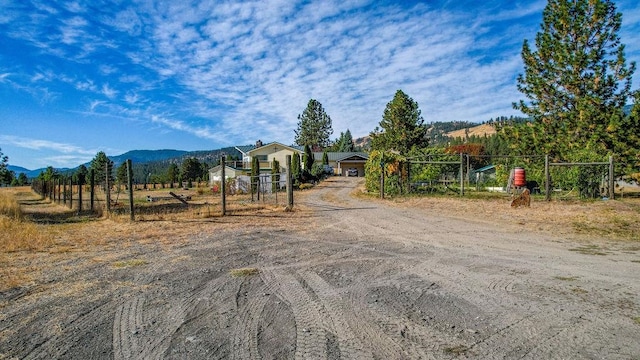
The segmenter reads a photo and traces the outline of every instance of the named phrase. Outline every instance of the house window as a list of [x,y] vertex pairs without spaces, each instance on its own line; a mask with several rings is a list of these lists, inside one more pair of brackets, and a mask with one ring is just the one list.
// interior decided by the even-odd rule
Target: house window
[[266,162],[268,160],[268,156],[266,155],[257,155],[254,157],[258,159],[258,161],[262,162]]

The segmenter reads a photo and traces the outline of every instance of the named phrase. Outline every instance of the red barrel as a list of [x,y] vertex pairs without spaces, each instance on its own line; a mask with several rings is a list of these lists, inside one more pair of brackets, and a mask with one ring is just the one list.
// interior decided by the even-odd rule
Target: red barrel
[[514,171],[514,186],[518,187],[522,187],[526,186],[526,179],[525,170],[524,168],[517,167]]

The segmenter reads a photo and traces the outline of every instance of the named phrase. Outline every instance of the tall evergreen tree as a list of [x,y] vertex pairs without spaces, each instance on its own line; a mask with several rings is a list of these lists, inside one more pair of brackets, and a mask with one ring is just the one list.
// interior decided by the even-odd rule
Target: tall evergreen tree
[[280,164],[278,160],[274,159],[272,162],[271,174],[272,188],[272,192],[274,192],[278,191],[279,187],[280,179]]
[[202,176],[202,170],[200,162],[195,158],[188,158],[183,161],[182,166],[181,172],[183,175],[183,180],[191,182]]
[[259,177],[260,173],[260,163],[258,158],[254,156],[252,159],[251,168],[251,185],[252,193],[256,193],[258,190],[259,183],[260,179]]
[[295,182],[299,181],[301,174],[301,165],[300,156],[297,152],[293,154],[291,164],[291,175],[294,182]]
[[88,170],[85,165],[80,165],[77,169],[74,175],[74,180],[75,180],[77,184],[81,185],[86,184],[87,180]]
[[117,168],[116,173],[116,179],[119,184],[126,184],[128,183],[127,168],[127,162],[125,161]]
[[305,170],[310,172],[313,166],[314,161],[314,157],[310,147],[309,145],[305,145],[304,149],[303,162],[304,168]]
[[179,167],[175,163],[171,163],[168,168],[167,171],[166,177],[167,179],[170,183],[170,188],[173,188],[175,183],[178,179],[180,171]]
[[25,173],[23,173],[23,172],[19,174],[17,179],[18,183],[18,186],[22,186],[28,184],[29,182],[29,181]]
[[616,154],[618,158],[616,161],[620,163],[624,174],[635,174],[635,180],[640,183],[640,176],[638,176],[638,170],[640,167],[640,91],[636,91],[634,95],[634,103],[629,115],[623,118],[621,123],[617,130],[618,135],[617,137],[618,143],[616,143]]
[[547,153],[558,157],[569,158],[571,153],[587,149],[601,153],[613,151],[619,139],[619,129],[623,122],[622,109],[631,93],[631,79],[635,69],[635,63],[626,66],[624,48],[618,35],[620,28],[622,15],[616,11],[615,3],[608,0],[550,0],[544,10],[541,28],[535,39],[535,49],[531,48],[527,40],[523,43],[522,54],[525,72],[518,77],[518,88],[528,99],[513,104],[515,108],[530,116],[534,123],[527,128],[523,126],[514,133],[507,132],[507,136],[539,153]]
[[348,129],[343,133],[341,132],[340,136],[337,140],[337,142],[336,151],[341,152],[353,152],[355,149],[355,147],[352,135],[349,129]]
[[0,147],[0,181],[2,181],[8,178],[9,177],[8,162],[8,156],[3,155],[3,154]]
[[427,128],[422,117],[417,103],[402,91],[398,89],[393,99],[388,103],[384,111],[383,117],[376,129],[370,134],[372,141],[372,150],[394,150],[403,155],[407,155],[413,148],[424,148],[428,146]]
[[97,183],[101,184],[105,184],[108,175],[109,183],[113,183],[114,178],[113,173],[113,161],[111,161],[103,151],[99,151],[96,155],[92,161],[89,168],[94,170],[95,178]]
[[295,131],[295,141],[297,145],[302,146],[308,145],[315,150],[320,150],[328,146],[330,142],[329,137],[333,132],[331,118],[326,113],[321,103],[314,99],[310,99],[306,108],[303,113],[298,115],[298,127]]

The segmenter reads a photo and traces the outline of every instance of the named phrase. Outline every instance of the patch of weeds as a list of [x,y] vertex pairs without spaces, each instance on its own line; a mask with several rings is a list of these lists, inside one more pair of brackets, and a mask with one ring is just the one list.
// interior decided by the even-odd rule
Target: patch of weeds
[[640,260],[631,260],[631,262],[638,263],[640,263]]
[[241,268],[237,269],[234,269],[230,270],[230,272],[231,276],[236,277],[243,277],[248,276],[255,275],[259,273],[259,270],[256,268]]
[[640,325],[640,316],[638,317],[636,317],[632,318],[633,321],[639,325]]
[[149,263],[145,260],[139,259],[130,259],[132,260],[118,261],[113,264],[113,266],[117,268],[124,268],[140,266],[148,264]]
[[582,246],[575,248],[569,249],[569,251],[577,252],[581,254],[588,255],[599,255],[604,256],[608,254],[604,252],[603,250],[596,245],[584,245],[586,246]]
[[588,293],[588,291],[579,287],[577,287],[572,289],[572,292],[578,294],[584,294]]
[[553,277],[558,280],[565,281],[574,281],[578,279],[579,278],[574,276],[570,277],[557,276]]
[[444,350],[443,351],[448,354],[458,355],[462,355],[466,353],[469,349],[464,345],[458,345],[456,346],[448,347],[444,348]]

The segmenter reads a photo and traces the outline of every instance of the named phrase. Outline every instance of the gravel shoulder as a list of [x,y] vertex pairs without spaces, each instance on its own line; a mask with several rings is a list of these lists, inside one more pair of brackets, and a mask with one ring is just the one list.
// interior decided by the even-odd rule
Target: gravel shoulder
[[[543,226],[543,222],[527,225],[527,209],[511,215],[516,220],[491,218],[491,209],[479,209],[488,214],[479,220],[457,215],[455,211],[414,202],[384,202],[351,196],[360,179],[335,177],[312,190],[297,194],[294,213],[280,211],[185,222],[158,221],[129,224],[111,223],[116,232],[98,240],[86,224],[76,230],[86,232],[87,243],[81,248],[60,253],[43,253],[29,260],[41,271],[32,285],[0,293],[0,359],[172,359],[317,359],[594,359],[640,359],[640,248],[637,242],[602,241],[595,252],[593,237],[584,237],[568,229]],[[19,253],[7,261],[25,261]]]

